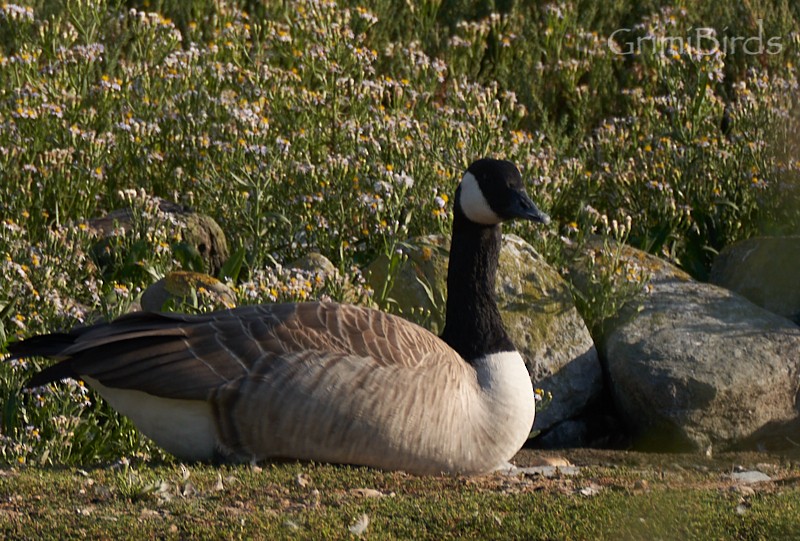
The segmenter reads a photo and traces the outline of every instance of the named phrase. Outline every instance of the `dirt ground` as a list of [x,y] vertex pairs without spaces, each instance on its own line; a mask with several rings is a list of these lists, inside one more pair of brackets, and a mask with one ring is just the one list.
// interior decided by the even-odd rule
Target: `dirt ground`
[[[569,465],[577,466],[581,473],[594,477],[603,485],[603,478],[615,484],[631,485],[627,488],[647,487],[648,481],[662,482],[671,488],[708,488],[731,489],[744,485],[758,486],[761,490],[778,489],[782,487],[800,487],[800,448],[782,453],[741,452],[720,454],[708,456],[697,454],[665,454],[631,451],[581,448],[577,449],[552,450],[522,449],[511,461],[519,467],[550,465],[558,466]],[[768,482],[754,483],[738,480],[736,475],[747,472],[759,472],[769,477]],[[565,478],[556,474],[555,478]]]
[[619,450],[582,448],[558,450],[523,449],[514,457],[513,462],[520,466],[536,465],[541,458],[564,458],[577,466],[597,467],[624,466],[635,468],[642,467],[659,467],[701,468],[723,471],[733,466],[752,467],[761,464],[769,464],[800,467],[800,446],[799,448],[781,453],[741,452],[731,452],[715,454],[708,456],[701,454],[653,453]]

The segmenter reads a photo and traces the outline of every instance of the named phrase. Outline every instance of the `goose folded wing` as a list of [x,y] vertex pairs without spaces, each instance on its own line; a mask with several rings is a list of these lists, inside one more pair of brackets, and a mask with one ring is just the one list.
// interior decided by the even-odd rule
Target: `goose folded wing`
[[[22,357],[38,355],[64,359],[39,373],[27,385],[32,387],[69,377],[90,377],[107,387],[139,390],[158,397],[203,400],[215,390],[252,375],[255,369],[262,371],[278,359],[302,359],[309,360],[345,356],[369,359],[369,365],[413,369],[428,362],[458,362],[458,356],[436,336],[405,320],[366,308],[325,303],[304,303],[249,306],[226,311],[197,315],[137,313],[122,317],[112,322],[36,338],[16,344],[11,355]],[[302,355],[309,352],[316,352],[313,356]]]

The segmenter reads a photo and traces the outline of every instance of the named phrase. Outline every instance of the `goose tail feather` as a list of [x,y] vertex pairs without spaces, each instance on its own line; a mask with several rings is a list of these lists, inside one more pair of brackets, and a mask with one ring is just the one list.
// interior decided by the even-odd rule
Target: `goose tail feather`
[[67,378],[78,378],[72,367],[71,358],[65,358],[64,351],[73,346],[76,338],[76,334],[60,333],[35,336],[22,341],[12,343],[8,345],[9,355],[8,360],[12,361],[34,357],[59,358],[63,360],[37,373],[25,384],[25,388],[33,388],[60,381]]

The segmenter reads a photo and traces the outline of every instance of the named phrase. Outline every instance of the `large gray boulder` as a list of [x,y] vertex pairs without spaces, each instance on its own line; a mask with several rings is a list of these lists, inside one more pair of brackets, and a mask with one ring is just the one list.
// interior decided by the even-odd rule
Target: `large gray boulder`
[[[538,431],[549,431],[552,439],[562,445],[582,445],[584,441],[574,440],[565,435],[553,437],[560,423],[581,415],[599,396],[603,387],[603,379],[596,349],[587,329],[577,312],[567,283],[524,240],[512,235],[504,235],[497,280],[498,304],[509,335],[524,357],[534,385],[553,394],[553,399],[548,408],[537,414],[534,427]],[[449,240],[443,236],[431,235],[410,240],[401,247],[405,258],[393,272],[394,280],[388,282],[387,295],[402,314],[432,312],[426,323],[435,332],[441,332],[444,324],[443,313],[445,298]],[[380,258],[367,269],[367,282],[377,291],[381,291],[387,282],[389,263],[388,258]],[[569,434],[578,434],[571,427]]]
[[800,283],[797,276],[800,271],[800,235],[790,237],[769,237],[753,238],[732,244],[724,249],[715,260],[710,277],[711,282],[736,292],[762,307],[770,311],[800,323]]
[[723,450],[738,447],[789,444],[784,435],[798,423],[798,392],[800,388],[800,329],[786,319],[763,309],[737,294],[717,286],[696,282],[671,265],[626,246],[623,256],[646,262],[652,273],[649,292],[625,309],[605,334],[601,347],[601,356],[605,361],[612,394],[619,412],[633,432],[641,448],[668,451],[694,451]]
[[[587,406],[599,398],[603,388],[603,376],[596,348],[588,329],[576,309],[568,284],[527,242],[513,235],[504,235],[497,280],[497,295],[499,308],[509,335],[524,357],[534,385],[553,395],[552,403],[544,410],[538,413],[533,427],[538,431],[558,430],[555,425],[583,414]],[[586,441],[551,436],[561,444],[582,444]]]

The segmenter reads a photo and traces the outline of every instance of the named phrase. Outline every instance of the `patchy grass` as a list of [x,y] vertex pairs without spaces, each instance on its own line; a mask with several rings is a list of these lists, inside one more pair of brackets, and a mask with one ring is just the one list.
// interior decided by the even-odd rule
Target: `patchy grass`
[[[549,228],[513,227],[559,268],[565,267],[563,247],[595,233],[662,255],[701,278],[717,249],[757,233],[798,233],[800,181],[797,60],[800,43],[797,3],[763,0],[673,8],[660,1],[499,2],[354,0],[331,2],[33,0],[0,5],[0,350],[6,342],[125,312],[145,287],[174,269],[197,269],[181,255],[169,225],[154,218],[151,196],[169,198],[212,216],[225,230],[238,271],[222,277],[234,288],[241,304],[328,297],[373,304],[358,271],[411,235],[448,232],[454,185],[464,165],[483,154],[507,158],[521,165],[536,202],[555,219]],[[724,468],[614,467],[593,460],[579,479],[421,479],[349,468],[287,464],[262,469],[190,467],[188,476],[78,381],[22,393],[21,386],[42,362],[0,363],[0,531],[5,538],[347,537],[362,513],[369,517],[367,538],[515,537],[520,538],[797,538],[797,466],[781,469],[775,482],[749,496],[730,491]],[[593,329],[620,307],[620,292],[642,284],[641,269],[619,267],[594,277],[597,287],[579,303]],[[112,265],[93,257],[98,240],[89,220],[120,207],[133,207],[141,218],[130,233],[116,235]],[[710,42],[672,42],[699,27],[716,26],[717,37],[779,37],[778,54],[715,51]],[[281,266],[315,250],[332,259],[342,278],[304,276]],[[653,37],[651,44],[624,56],[613,52],[641,37]],[[396,494],[371,500],[353,494],[356,487]],[[135,457],[136,466],[98,467],[124,457]],[[593,497],[578,493],[593,484],[603,488]],[[309,476],[307,487],[294,482],[299,473]]]
[[[165,463],[145,463],[92,468],[19,468],[0,471],[0,534],[7,539],[34,538],[176,539],[185,538],[355,538],[350,529],[367,515],[368,521],[361,537],[368,539],[654,539],[800,539],[800,462],[764,455],[727,455],[713,460],[692,456],[576,451],[570,457],[583,468],[578,476],[507,476],[499,474],[477,478],[416,477],[361,468],[301,463],[268,464],[257,468],[248,465],[219,467]],[[729,476],[734,467],[759,468],[772,476],[772,481],[749,486],[737,485]],[[523,464],[534,456],[525,450],[516,459]]]

